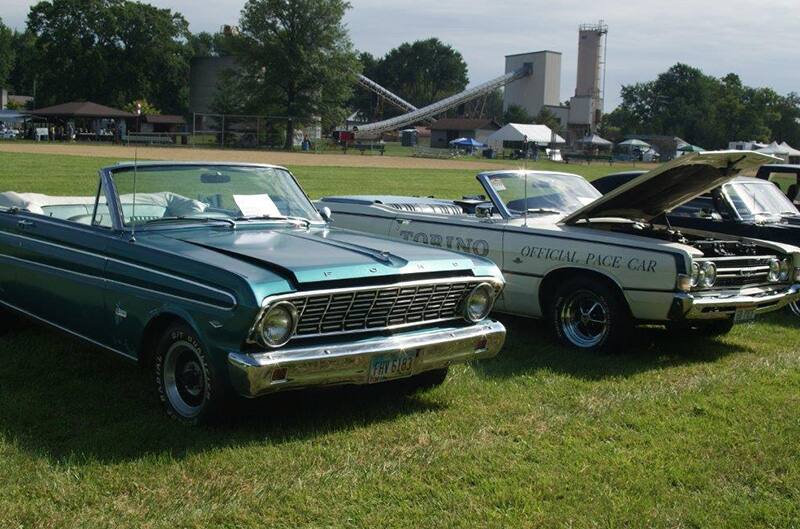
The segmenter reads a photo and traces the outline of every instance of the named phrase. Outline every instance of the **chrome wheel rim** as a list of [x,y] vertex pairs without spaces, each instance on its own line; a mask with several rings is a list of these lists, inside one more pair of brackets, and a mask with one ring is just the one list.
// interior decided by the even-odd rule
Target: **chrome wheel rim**
[[790,307],[792,311],[796,316],[800,317],[800,301],[795,301],[790,304]]
[[206,394],[206,382],[201,360],[196,350],[189,342],[180,341],[171,345],[166,353],[163,370],[164,387],[167,399],[176,412],[187,418],[192,418],[198,415],[202,409]]
[[609,316],[607,307],[600,296],[590,290],[580,290],[571,294],[562,306],[560,313],[560,322],[563,333],[569,341],[579,347],[586,348],[594,347],[603,342],[609,331]]

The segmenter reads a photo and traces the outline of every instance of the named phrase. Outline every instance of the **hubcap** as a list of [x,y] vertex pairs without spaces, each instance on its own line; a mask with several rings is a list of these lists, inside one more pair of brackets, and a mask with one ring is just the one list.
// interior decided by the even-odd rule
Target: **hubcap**
[[173,408],[181,415],[188,418],[194,417],[200,413],[206,394],[206,381],[201,361],[195,349],[189,342],[180,341],[173,344],[168,350],[165,356],[163,370],[164,388],[168,399]]
[[581,290],[571,294],[563,305],[560,314],[560,324],[563,332],[569,341],[579,347],[587,348],[596,346],[604,340],[609,331],[609,323],[608,310],[602,299],[594,292],[587,290]]
[[795,315],[800,316],[800,301],[795,301],[790,304],[790,307],[792,311]]

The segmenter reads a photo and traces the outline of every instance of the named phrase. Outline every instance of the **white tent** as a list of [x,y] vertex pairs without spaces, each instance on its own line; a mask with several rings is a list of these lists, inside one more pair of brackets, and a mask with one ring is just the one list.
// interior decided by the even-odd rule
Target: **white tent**
[[562,137],[552,131],[548,126],[539,124],[520,124],[510,123],[491,134],[486,140],[487,144],[496,150],[503,149],[503,142],[523,142],[527,138],[528,143],[535,143],[539,145],[549,145],[552,143],[557,143],[562,144],[566,143]]
[[788,145],[785,141],[780,144],[780,147],[784,149],[787,153],[788,155],[793,157],[798,156],[800,156],[800,150],[794,148],[789,145]]

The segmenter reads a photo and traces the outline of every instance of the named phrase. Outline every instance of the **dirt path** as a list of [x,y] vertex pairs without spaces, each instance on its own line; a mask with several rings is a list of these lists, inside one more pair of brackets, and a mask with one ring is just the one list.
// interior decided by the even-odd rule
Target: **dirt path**
[[[229,161],[251,163],[263,163],[290,166],[326,166],[428,169],[466,169],[470,170],[512,168],[516,166],[512,163],[508,164],[475,160],[444,160],[420,158],[371,155],[318,154],[302,153],[224,150],[194,148],[138,147],[138,158],[144,160],[220,161]],[[121,160],[130,160],[134,158],[134,148],[123,146],[78,144],[43,144],[3,142],[0,146],[0,152],[56,154],[61,155],[115,158]]]

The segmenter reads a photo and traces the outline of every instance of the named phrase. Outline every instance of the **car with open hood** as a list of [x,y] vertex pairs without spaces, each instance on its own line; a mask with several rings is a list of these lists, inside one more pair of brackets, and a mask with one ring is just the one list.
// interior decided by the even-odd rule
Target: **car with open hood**
[[[739,176],[671,210],[661,221],[679,229],[692,229],[747,238],[759,239],[800,246],[800,212],[783,191],[774,182],[758,177]],[[642,175],[647,171],[628,171],[608,175],[592,181],[592,185],[602,193],[606,194]],[[794,302],[789,306],[796,315],[800,316],[800,303]],[[763,168],[773,166],[763,166],[758,170],[761,174]]]
[[8,320],[8,311],[20,312],[148,367],[168,414],[191,424],[224,415],[228,396],[253,397],[284,390],[336,384],[368,384],[404,378],[404,387],[430,386],[442,382],[450,364],[495,356],[504,343],[505,327],[487,317],[504,283],[498,268],[490,260],[329,227],[289,171],[277,166],[209,163],[124,163],[101,170],[98,188],[92,196],[58,196],[10,192],[0,193],[0,309],[0,324]]
[[548,317],[557,336],[570,345],[591,350],[620,345],[634,323],[654,323],[715,334],[729,331],[734,323],[752,320],[758,314],[776,310],[797,299],[800,291],[800,250],[790,245],[714,234],[703,230],[675,230],[657,223],[666,212],[736,177],[742,171],[773,159],[757,153],[726,151],[687,155],[662,166],[603,196],[585,179],[575,174],[525,170],[504,170],[481,173],[477,178],[486,193],[455,200],[391,196],[324,197],[318,204],[331,209],[335,225],[435,247],[447,248],[492,259],[502,270],[508,282],[495,310],[537,318]]

